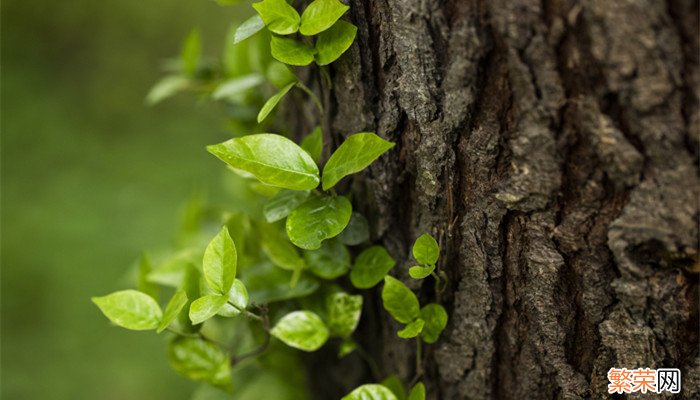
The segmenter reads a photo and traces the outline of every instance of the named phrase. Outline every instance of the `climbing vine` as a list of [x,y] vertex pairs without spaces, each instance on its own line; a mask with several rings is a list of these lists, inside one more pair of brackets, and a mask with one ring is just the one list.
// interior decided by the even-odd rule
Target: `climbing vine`
[[[378,381],[382,377],[376,363],[352,336],[361,320],[364,291],[384,282],[381,295],[384,308],[403,327],[396,335],[416,342],[416,376],[409,384],[392,375],[379,383],[361,385],[343,399],[425,399],[421,346],[437,341],[449,318],[444,308],[435,302],[421,306],[418,297],[403,283],[388,274],[397,263],[384,247],[370,243],[369,221],[352,207],[351,194],[338,193],[337,184],[345,177],[360,172],[395,146],[372,131],[352,134],[324,161],[324,138],[332,134],[317,126],[297,144],[284,135],[260,131],[283,120],[272,118],[280,101],[296,88],[314,104],[321,120],[325,109],[317,91],[332,90],[326,66],[339,58],[352,45],[358,28],[342,18],[349,8],[338,0],[314,0],[300,13],[286,0],[265,0],[251,4],[257,13],[231,31],[221,63],[208,62],[201,55],[200,37],[194,30],[184,42],[177,68],[155,85],[146,99],[152,105],[180,91],[195,92],[226,105],[232,129],[252,132],[206,147],[209,152],[227,165],[239,196],[236,209],[206,212],[199,201],[188,207],[185,220],[186,234],[181,248],[155,258],[143,256],[138,268],[137,287],[92,299],[111,322],[126,329],[169,332],[168,355],[172,368],[188,378],[209,384],[203,391],[245,393],[254,398],[285,398],[268,392],[270,385],[250,383],[266,374],[281,386],[289,399],[303,397],[296,371],[274,371],[282,364],[294,362],[294,349],[311,353],[332,342],[341,358],[356,351],[363,357]],[[417,238],[412,253],[418,265],[409,268],[411,278],[422,279],[433,276],[437,286],[442,280],[436,273],[440,247],[428,233]],[[298,77],[312,74],[321,77],[315,86]],[[161,291],[172,293],[164,308],[159,304]],[[311,65],[312,72],[294,69]],[[405,386],[412,386],[407,396]],[[253,365],[244,361],[259,360]]]

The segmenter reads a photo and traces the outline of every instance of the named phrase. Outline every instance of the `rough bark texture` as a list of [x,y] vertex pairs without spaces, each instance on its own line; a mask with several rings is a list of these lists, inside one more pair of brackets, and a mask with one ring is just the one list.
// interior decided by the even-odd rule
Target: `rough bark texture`
[[[351,0],[351,19],[360,27],[355,46],[333,67],[334,85],[329,122],[336,145],[344,135],[365,130],[375,131],[399,145],[350,184],[357,203],[373,223],[373,238],[384,244],[399,262],[393,273],[417,291],[423,301],[438,301],[448,309],[451,319],[442,339],[425,351],[426,383],[431,399],[607,398],[607,370],[612,367],[678,367],[683,371],[683,398],[700,398],[700,361],[698,350],[698,263],[699,132],[698,7],[697,1],[605,0]],[[380,325],[384,337],[367,341],[370,351],[379,356],[384,369],[410,380],[415,372],[414,343],[396,338],[397,327],[377,302],[369,307],[369,324]],[[440,266],[450,277],[448,290],[436,294],[431,280],[416,282],[408,278],[410,244],[425,230],[439,239],[443,249]]]

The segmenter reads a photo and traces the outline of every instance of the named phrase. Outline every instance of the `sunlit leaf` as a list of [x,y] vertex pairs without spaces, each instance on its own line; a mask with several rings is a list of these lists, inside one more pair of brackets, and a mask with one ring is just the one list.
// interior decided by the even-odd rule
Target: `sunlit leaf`
[[240,314],[247,307],[249,300],[249,296],[246,287],[241,280],[235,279],[228,296],[228,302],[219,310],[217,314],[226,317],[233,317]]
[[329,295],[326,300],[326,303],[328,327],[332,336],[347,337],[353,333],[359,322],[361,315],[363,299],[361,295],[352,295],[342,292],[337,292]]
[[382,299],[384,308],[399,322],[406,324],[411,322],[418,317],[420,312],[418,299],[414,293],[404,284],[400,281],[390,276],[384,277],[384,286],[382,290]]
[[312,158],[302,149],[292,141],[280,135],[264,133],[235,138],[219,144],[207,146],[208,151],[232,167],[249,172],[262,182],[269,185],[295,190],[311,190],[318,186],[319,180],[318,168]]
[[315,45],[316,52],[315,57],[317,65],[327,65],[336,60],[351,47],[357,32],[357,27],[349,22],[339,20],[329,29],[320,34]]
[[217,314],[221,310],[228,300],[228,296],[224,295],[207,295],[193,301],[190,307],[189,315],[193,324],[199,324],[207,320]]
[[163,316],[157,328],[157,332],[160,333],[166,329],[177,317],[178,315],[188,302],[187,294],[184,289],[178,289],[170,300],[166,306]]
[[287,235],[296,246],[309,250],[320,249],[322,241],[339,235],[349,222],[352,211],[352,207],[348,199],[342,196],[328,196],[312,195],[309,199],[291,212],[287,218],[286,225]]
[[124,328],[132,330],[144,330],[155,329],[162,318],[162,312],[159,305],[153,298],[146,294],[135,290],[123,290],[101,297],[93,297],[92,300],[109,320],[115,324]]
[[292,82],[283,88],[277,93],[268,99],[263,106],[259,112],[257,118],[257,122],[259,123],[263,121],[277,105],[280,101],[286,94],[297,82]]
[[313,0],[306,8],[302,14],[301,19],[301,23],[299,29],[300,33],[307,36],[315,35],[331,27],[350,7],[337,0]]
[[304,202],[309,196],[309,191],[281,190],[266,202],[263,208],[263,212],[268,223],[272,223],[278,221],[287,217],[291,211]]
[[350,393],[342,398],[341,400],[397,400],[397,399],[393,392],[386,387],[382,385],[378,384],[365,384],[355,389]]
[[405,400],[406,396],[406,392],[402,382],[398,376],[394,375],[391,375],[381,381],[380,383],[387,388],[396,396],[397,400]]
[[242,23],[236,30],[234,36],[234,44],[240,43],[242,41],[250,37],[264,28],[265,24],[260,16],[261,15],[254,15]]
[[179,75],[170,75],[163,78],[152,87],[146,97],[146,104],[152,106],[172,96],[181,91],[185,90],[189,86],[190,81],[187,77]]
[[242,92],[246,91],[263,83],[265,78],[260,74],[256,73],[252,73],[228,80],[220,84],[213,93],[212,97],[217,100],[222,99],[234,99],[240,96]]
[[426,398],[426,393],[424,384],[421,382],[419,382],[414,385],[409,394],[408,399],[409,400],[425,400]]
[[293,82],[299,81],[295,74],[291,71],[289,67],[283,63],[275,60],[271,60],[267,68],[266,72],[266,76],[269,81],[275,86],[280,89],[284,87]]
[[352,135],[347,138],[330,157],[323,170],[322,182],[323,190],[327,190],[334,186],[339,180],[346,176],[360,171],[364,169],[385,152],[395,146],[395,144],[385,140],[373,133],[367,132]]
[[315,351],[325,343],[329,336],[329,331],[319,316],[312,312],[308,311],[296,311],[286,315],[279,320],[275,326],[271,329],[270,334],[283,342],[289,346],[305,351]]
[[419,335],[423,329],[425,321],[419,318],[418,318],[406,325],[403,329],[398,332],[398,337],[406,339],[413,338]]
[[314,61],[314,50],[304,43],[292,38],[273,36],[270,43],[271,53],[275,59],[286,64],[298,66],[305,66]]
[[282,35],[286,35],[294,33],[298,30],[300,22],[300,16],[296,10],[284,0],[263,0],[263,1],[252,4],[253,8],[257,11],[267,27],[270,31]]
[[346,339],[339,345],[338,354],[338,358],[343,358],[357,349],[357,344],[351,339]]
[[429,233],[423,233],[415,242],[412,249],[413,256],[418,262],[427,265],[434,265],[437,261],[439,257],[439,247],[437,242]]
[[356,288],[367,289],[372,287],[379,283],[394,266],[396,264],[394,260],[388,253],[384,247],[380,246],[371,246],[359,254],[355,261],[350,276],[351,282]]
[[190,379],[205,381],[216,386],[226,386],[230,384],[230,366],[228,356],[216,345],[210,342],[199,339],[179,336],[171,341],[168,348],[168,358],[173,369],[179,373]]
[[306,264],[304,260],[300,255],[296,247],[291,244],[283,234],[279,234],[273,229],[268,229],[264,231],[261,244],[262,248],[265,253],[275,265],[281,268],[293,271],[305,269]]
[[230,236],[227,228],[223,227],[217,235],[208,245],[205,251],[203,259],[203,270],[205,279],[209,287],[218,294],[223,295],[227,294],[231,287],[236,276],[237,256],[236,248]]
[[418,266],[413,266],[409,268],[409,274],[412,278],[417,279],[423,279],[428,276],[435,270],[435,267],[436,266],[432,265],[428,267]]

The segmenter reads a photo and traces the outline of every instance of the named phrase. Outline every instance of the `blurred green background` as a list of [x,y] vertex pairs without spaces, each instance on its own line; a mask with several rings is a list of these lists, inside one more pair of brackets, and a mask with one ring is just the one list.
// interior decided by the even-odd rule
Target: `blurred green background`
[[196,189],[214,193],[221,174],[220,164],[203,149],[205,145],[228,138],[218,109],[183,95],[152,108],[145,107],[143,100],[150,86],[160,78],[163,60],[178,54],[181,41],[193,26],[201,30],[205,54],[218,55],[225,35],[240,9],[224,8],[209,0],[129,0],[40,2],[21,0],[2,1],[2,145],[1,359],[2,398],[11,399],[188,399],[195,385],[170,370],[165,355],[165,341],[151,332],[135,333],[112,327],[89,300],[92,296],[131,286],[125,276],[130,265],[144,250],[165,247],[173,240],[183,204]]

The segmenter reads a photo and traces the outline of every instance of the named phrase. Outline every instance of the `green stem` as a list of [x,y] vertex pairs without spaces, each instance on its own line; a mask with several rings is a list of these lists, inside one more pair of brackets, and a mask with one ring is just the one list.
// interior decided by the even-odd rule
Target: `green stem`
[[361,357],[367,364],[375,380],[375,381],[379,382],[381,379],[381,373],[377,364],[371,356],[359,343],[355,342],[356,348],[358,353]]
[[298,80],[297,84],[297,88],[298,87],[309,95],[312,100],[322,115],[324,115],[325,114],[323,106],[320,100],[316,94],[302,82]]
[[416,339],[416,376],[418,377],[422,376],[423,372],[422,355],[422,341],[419,336]]
[[227,303],[239,311],[246,316],[252,319],[254,319],[262,322],[264,319],[263,317],[252,312],[246,309],[242,309],[234,304],[230,302]]

